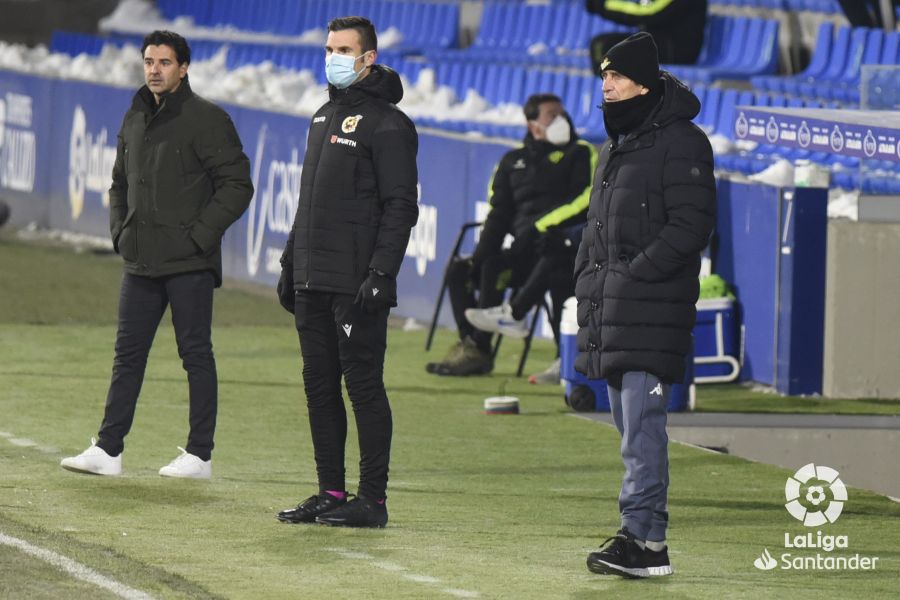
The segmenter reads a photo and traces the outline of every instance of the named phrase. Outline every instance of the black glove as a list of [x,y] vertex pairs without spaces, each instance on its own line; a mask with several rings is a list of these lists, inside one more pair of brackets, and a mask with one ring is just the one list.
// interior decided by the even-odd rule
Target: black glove
[[535,242],[535,246],[538,254],[542,256],[555,255],[562,254],[571,251],[571,244],[562,232],[552,228],[541,234]]
[[372,314],[382,309],[386,309],[397,306],[396,280],[387,274],[375,269],[370,269],[368,276],[363,282],[355,298],[355,303],[359,305],[364,312]]
[[278,296],[279,302],[284,309],[293,314],[294,313],[295,295],[293,275],[293,264],[283,264],[280,278],[277,285],[276,290]]
[[533,251],[533,245],[537,240],[540,234],[533,226],[526,230],[517,234],[510,248],[510,252],[514,255],[521,255]]

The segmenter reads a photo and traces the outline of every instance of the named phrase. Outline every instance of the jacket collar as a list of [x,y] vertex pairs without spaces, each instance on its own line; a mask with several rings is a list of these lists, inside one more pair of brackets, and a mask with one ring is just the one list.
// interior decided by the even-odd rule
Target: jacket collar
[[133,101],[132,108],[153,115],[157,113],[168,112],[176,114],[180,113],[181,108],[185,101],[186,101],[194,95],[189,82],[188,75],[185,75],[181,83],[175,91],[162,97],[159,107],[157,107],[154,95],[146,85],[142,86],[135,95]]
[[403,88],[399,75],[392,69],[384,65],[376,64],[371,67],[370,74],[362,80],[344,89],[339,89],[332,85],[328,86],[329,99],[333,104],[350,105],[359,104],[373,98],[377,98],[393,104],[399,103],[403,96]]

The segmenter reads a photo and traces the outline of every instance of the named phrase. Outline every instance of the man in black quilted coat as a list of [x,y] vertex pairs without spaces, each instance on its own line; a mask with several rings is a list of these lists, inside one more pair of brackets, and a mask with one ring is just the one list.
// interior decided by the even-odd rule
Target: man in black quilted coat
[[[350,527],[383,527],[387,522],[386,493],[393,418],[382,380],[389,310],[397,304],[396,280],[412,228],[417,220],[417,133],[411,120],[395,106],[404,93],[398,73],[377,63],[377,40],[373,23],[359,16],[331,20],[326,45],[326,70],[329,99],[312,117],[304,160],[298,209],[283,257],[278,293],[281,304],[295,316],[303,362],[303,375],[319,485],[318,492],[294,508],[279,512],[278,519],[293,523],[315,522]],[[342,375],[352,404],[358,433],[360,454],[358,495],[349,502],[345,484],[344,454],[347,431],[347,417],[341,391]]]
[[690,352],[699,288],[700,255],[707,243],[715,221],[715,187],[711,147],[705,134],[689,121],[699,113],[700,102],[681,82],[659,69],[656,46],[650,33],[637,33],[611,49],[602,62],[604,120],[610,138],[601,148],[585,229],[576,261],[576,296],[578,300],[578,355],[575,368],[590,378],[607,380],[611,409],[622,438],[621,450],[626,472],[619,498],[622,528],[601,551],[589,554],[588,565],[591,571],[633,577],[671,574],[666,544],[668,471],[666,409],[671,384],[683,381],[686,360]]

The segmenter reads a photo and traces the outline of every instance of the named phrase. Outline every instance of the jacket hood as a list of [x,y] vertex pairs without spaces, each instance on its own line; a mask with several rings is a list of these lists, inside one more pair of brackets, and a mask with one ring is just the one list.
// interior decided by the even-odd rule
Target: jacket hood
[[369,97],[374,97],[393,104],[399,103],[403,96],[403,87],[400,77],[396,71],[384,65],[376,64],[371,67],[370,73],[363,80],[344,89],[339,89],[329,83],[328,90],[331,101],[340,104],[351,104],[363,101]]
[[651,121],[661,126],[676,120],[691,120],[700,113],[700,101],[686,85],[666,71],[661,71],[660,78],[663,84],[663,98],[656,112],[652,117]]

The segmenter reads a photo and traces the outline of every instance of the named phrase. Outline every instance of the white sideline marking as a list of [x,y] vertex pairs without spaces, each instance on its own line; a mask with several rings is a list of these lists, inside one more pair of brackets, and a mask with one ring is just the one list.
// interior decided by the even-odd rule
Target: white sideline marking
[[49,550],[35,546],[23,540],[0,533],[0,544],[14,547],[25,553],[45,561],[77,578],[86,582],[91,583],[127,600],[153,600],[153,597],[139,590],[134,589],[100,574],[92,569],[69,558]]
[[[340,548],[329,548],[328,550],[335,553],[344,558],[368,562],[373,567],[386,571],[399,574],[404,579],[417,583],[428,585],[439,586],[443,584],[441,580],[431,576],[408,572],[407,568],[396,563],[378,560],[373,556],[367,553],[347,550]],[[476,591],[447,587],[449,588],[441,588],[441,591],[458,598],[480,598],[480,593]]]
[[11,444],[22,447],[32,447],[37,446],[37,443],[30,439],[26,438],[16,438],[8,438],[8,440]]
[[19,447],[26,447],[35,449],[46,454],[55,455],[60,454],[60,449],[54,446],[46,445],[42,445],[32,439],[26,438],[18,438],[12,433],[4,431],[0,431],[0,438],[5,438],[10,443]]

